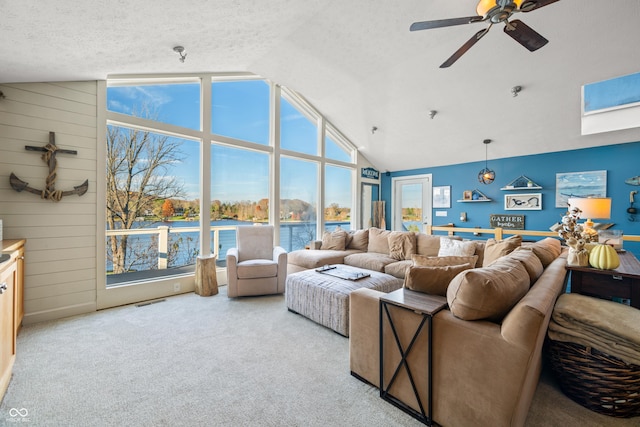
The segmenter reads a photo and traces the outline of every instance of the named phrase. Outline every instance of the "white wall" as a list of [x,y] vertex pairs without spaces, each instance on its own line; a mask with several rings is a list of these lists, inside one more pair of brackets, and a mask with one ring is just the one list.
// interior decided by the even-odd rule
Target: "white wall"
[[[97,82],[57,83],[1,84],[0,89],[6,97],[0,100],[0,217],[3,221],[5,239],[26,238],[25,271],[25,324],[92,311],[96,310],[96,208]],[[34,188],[43,189],[49,169],[39,153],[25,150],[25,145],[44,147],[48,142],[50,131],[55,131],[57,147],[78,151],[78,155],[58,154],[56,189],[69,190],[89,179],[88,192],[82,196],[70,195],[57,202],[43,199],[31,193],[14,191],[8,182],[11,171]]]

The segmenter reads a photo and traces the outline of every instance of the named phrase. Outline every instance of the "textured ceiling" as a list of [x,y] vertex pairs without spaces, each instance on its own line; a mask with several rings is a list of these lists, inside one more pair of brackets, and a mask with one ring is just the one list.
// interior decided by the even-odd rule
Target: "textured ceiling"
[[[111,0],[92,0],[47,2],[32,0],[0,0],[2,19],[0,26],[0,83],[107,79],[108,75],[129,74],[250,71],[298,91],[344,133],[378,169],[391,171],[484,160],[486,137],[495,141],[489,148],[489,159],[639,141],[639,128],[587,136],[580,136],[580,97],[583,84],[640,71],[640,1],[620,0],[605,3],[594,0],[563,0],[532,12],[515,16],[549,39],[549,44],[532,54],[504,34],[499,23],[451,68],[441,70],[438,66],[486,23],[410,32],[411,22],[475,15],[475,0],[404,0],[400,2],[353,0],[274,0],[266,1],[218,0]],[[176,45],[186,46],[187,60],[181,64],[172,49]],[[510,90],[515,84],[524,87],[518,97],[512,97]],[[427,114],[431,109],[439,111],[432,121]],[[372,125],[380,129],[372,135]]]

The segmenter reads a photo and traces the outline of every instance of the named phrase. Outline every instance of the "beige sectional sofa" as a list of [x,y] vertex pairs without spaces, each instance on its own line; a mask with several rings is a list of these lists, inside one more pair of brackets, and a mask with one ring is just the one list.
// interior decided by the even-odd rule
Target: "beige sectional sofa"
[[[421,292],[446,296],[448,306],[433,317],[432,352],[433,420],[441,426],[523,426],[541,373],[543,343],[556,300],[566,287],[566,248],[562,248],[559,239],[547,238],[537,242],[522,243],[520,235],[501,240],[469,241],[409,232],[393,232],[372,228],[348,233],[341,230],[323,235],[323,240],[313,243],[314,249],[290,252],[288,271],[293,272],[339,263],[386,273],[405,279],[403,292]],[[350,369],[354,376],[379,388],[380,378],[380,298],[384,292],[362,288],[350,292],[349,325]],[[421,334],[409,359],[421,402],[426,402],[428,396],[426,359],[428,340],[425,334]],[[423,315],[409,310],[398,309],[393,314],[399,335],[407,347]],[[418,412],[420,406],[405,371],[401,370],[390,393]],[[401,359],[398,350],[384,348],[384,372],[393,371]],[[393,342],[392,330],[387,325],[383,329],[385,343]]]
[[[543,345],[550,317],[557,298],[565,290],[566,268],[566,249],[562,249],[558,240],[550,238],[525,246],[493,260],[487,259],[483,267],[451,271],[451,264],[434,267],[409,267],[404,287],[412,283],[422,290],[443,294],[447,297],[448,307],[434,315],[432,344],[433,356],[433,420],[443,426],[523,426],[540,376]],[[379,299],[384,293],[361,288],[350,294],[350,368],[353,375],[378,387],[380,374],[380,319]],[[425,359],[429,341],[423,336],[417,343],[408,363],[413,364],[413,375],[423,403],[427,401],[427,377]],[[409,340],[423,316],[409,310],[399,310],[393,313],[400,337]],[[414,409],[420,410],[406,374],[402,370],[391,393]],[[385,372],[398,365],[400,355],[385,346]],[[392,342],[394,338],[389,328],[384,328],[384,342]],[[427,279],[434,275],[439,276],[438,280]]]

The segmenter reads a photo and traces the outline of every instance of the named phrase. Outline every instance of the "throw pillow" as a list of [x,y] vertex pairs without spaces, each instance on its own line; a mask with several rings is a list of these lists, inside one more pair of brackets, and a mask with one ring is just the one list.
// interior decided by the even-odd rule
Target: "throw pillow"
[[506,239],[499,241],[493,238],[489,238],[486,242],[485,247],[483,263],[483,267],[487,266],[497,259],[510,253],[522,244],[522,236],[518,235],[514,235]]
[[476,248],[475,242],[471,241],[463,241],[441,236],[440,239],[440,246],[438,256],[470,256],[474,255]]
[[[508,259],[514,259],[522,263],[530,277],[530,285],[532,285],[540,276],[543,272],[544,268],[540,260],[530,248],[519,247],[505,257]],[[499,260],[494,261],[494,263],[501,261]]]
[[470,269],[461,273],[452,279],[447,290],[447,299],[452,315],[464,320],[477,320],[486,319],[496,322],[500,322],[516,303],[528,292],[530,279],[524,266],[519,261],[506,259],[487,267]]
[[440,243],[440,236],[430,235],[423,233],[417,233],[416,240],[416,244],[417,248],[416,253],[421,255],[430,256],[437,256],[439,251]]
[[415,291],[434,295],[447,296],[447,289],[452,279],[462,272],[471,268],[470,264],[464,264],[460,265],[439,266],[431,267],[423,267],[413,266],[409,268],[405,277],[404,287]]
[[346,237],[347,233],[343,230],[337,230],[332,232],[325,231],[323,232],[321,250],[345,250],[346,244]]
[[416,235],[411,232],[392,231],[388,236],[389,254],[393,259],[400,260],[411,259],[411,255],[415,253],[416,241]]
[[542,263],[543,267],[546,268],[556,258],[561,254],[562,250],[561,244],[559,240],[551,237],[547,237],[530,245],[528,245],[538,257]]
[[387,230],[383,230],[378,228],[373,227],[369,229],[369,238],[368,243],[367,252],[372,252],[385,254],[389,255],[389,250],[388,237],[391,232]]
[[432,257],[414,254],[412,256],[413,266],[444,266],[455,265],[468,264],[472,267],[475,267],[477,262],[478,257],[476,255],[470,256],[454,256]]
[[349,239],[346,245],[347,249],[351,249],[363,251],[367,251],[369,234],[368,229],[360,230],[353,231],[348,233],[350,240]]

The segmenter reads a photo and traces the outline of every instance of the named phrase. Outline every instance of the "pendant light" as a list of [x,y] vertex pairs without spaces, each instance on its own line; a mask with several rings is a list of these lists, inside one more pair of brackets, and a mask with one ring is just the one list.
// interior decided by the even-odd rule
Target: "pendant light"
[[478,174],[478,182],[485,184],[491,184],[495,179],[495,171],[489,169],[487,164],[488,160],[488,146],[491,142],[491,139],[486,139],[482,142],[485,144],[485,168],[481,170]]

